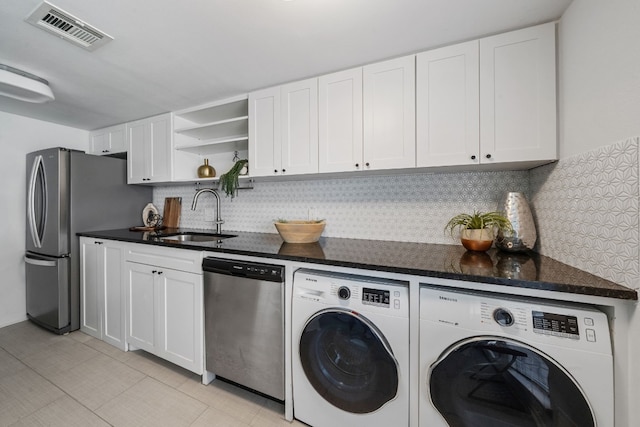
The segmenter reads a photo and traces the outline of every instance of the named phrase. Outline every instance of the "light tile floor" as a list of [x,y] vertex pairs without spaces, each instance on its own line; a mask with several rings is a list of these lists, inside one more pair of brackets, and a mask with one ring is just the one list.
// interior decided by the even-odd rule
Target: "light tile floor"
[[216,381],[207,386],[201,385],[201,377],[142,351],[124,352],[79,331],[63,336],[53,334],[25,321],[0,329],[0,427],[44,426],[53,427],[128,426],[259,427],[301,427],[306,425],[297,421],[290,423],[283,419],[284,407],[279,403],[224,382]]

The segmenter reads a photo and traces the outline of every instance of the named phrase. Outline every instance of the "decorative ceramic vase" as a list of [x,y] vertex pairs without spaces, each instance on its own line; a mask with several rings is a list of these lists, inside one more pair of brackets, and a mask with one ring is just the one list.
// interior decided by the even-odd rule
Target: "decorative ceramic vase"
[[505,217],[509,219],[513,228],[512,232],[507,231],[505,232],[499,231],[496,240],[496,247],[507,252],[522,252],[533,249],[536,242],[537,236],[536,230],[532,214],[528,203],[523,193],[519,192],[507,192],[498,206],[498,210],[504,213]]
[[216,176],[216,172],[214,168],[213,167],[209,165],[209,161],[205,157],[204,162],[204,164],[198,167],[197,173],[199,178],[212,178]]
[[462,245],[468,250],[484,252],[491,248],[494,239],[493,230],[485,228],[486,229],[461,229],[460,236]]

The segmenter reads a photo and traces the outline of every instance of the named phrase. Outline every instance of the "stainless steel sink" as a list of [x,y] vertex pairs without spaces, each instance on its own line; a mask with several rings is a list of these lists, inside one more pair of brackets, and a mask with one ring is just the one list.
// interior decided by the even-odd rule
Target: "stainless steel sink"
[[237,235],[227,234],[208,233],[200,232],[182,232],[184,233],[179,233],[168,235],[161,237],[161,241],[176,242],[201,242],[218,241],[229,238],[237,237]]

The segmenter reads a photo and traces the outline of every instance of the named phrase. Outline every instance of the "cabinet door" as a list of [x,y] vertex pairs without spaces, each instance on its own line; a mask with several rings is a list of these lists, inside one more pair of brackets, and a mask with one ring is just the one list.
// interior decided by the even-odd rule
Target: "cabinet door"
[[128,147],[126,136],[126,124],[114,126],[109,128],[109,142],[107,148],[108,152],[104,154],[110,154],[126,152]]
[[101,155],[106,154],[105,152],[109,144],[109,137],[108,132],[104,129],[91,132],[89,136],[90,139],[89,144],[89,149],[88,153],[95,155]]
[[415,55],[369,65],[363,68],[364,128],[364,169],[382,169],[416,167],[415,154],[416,149],[415,138]]
[[281,174],[281,115],[280,87],[276,87],[254,92],[249,95],[249,167],[252,176],[271,176]]
[[202,275],[166,269],[160,269],[157,276],[159,297],[158,304],[158,335],[161,339],[158,356],[199,374],[203,373],[203,312],[202,289]]
[[101,264],[103,264],[101,275],[103,285],[102,302],[101,306],[102,312],[102,322],[103,326],[102,337],[104,341],[121,349],[126,350],[125,327],[125,312],[126,302],[123,282],[124,276],[123,268],[124,264],[124,250],[120,245],[109,242],[105,242],[100,248]]
[[127,329],[127,340],[129,344],[144,350],[155,353],[157,340],[155,331],[156,319],[156,305],[155,279],[158,268],[140,264],[127,262],[127,318],[128,322]]
[[417,106],[417,167],[477,164],[479,160],[479,50],[478,40],[425,52],[417,55],[417,76],[416,80]]
[[[282,121],[281,134],[281,170],[283,174],[301,174],[318,172],[318,80],[314,78],[281,86],[281,117]],[[273,156],[278,156],[276,151]]]
[[481,96],[480,121],[481,159],[483,163],[537,160],[552,160],[557,158],[556,119],[555,23],[543,25],[498,35],[480,40],[480,92]]
[[95,240],[83,237],[80,237],[80,256],[81,312],[81,321],[80,328],[83,332],[102,340],[102,333],[100,301],[100,297],[102,286],[100,282],[101,271],[103,267],[99,256],[100,246],[95,244]]
[[149,135],[148,139],[149,145],[147,154],[151,160],[149,164],[148,176],[151,182],[160,182],[171,181],[172,159],[172,147],[171,114],[165,114],[145,120]]
[[319,77],[319,172],[336,172],[357,170],[362,167],[363,155],[363,117],[362,68],[343,71]]
[[128,178],[127,182],[130,184],[137,183],[145,183],[149,181],[148,173],[150,160],[147,154],[149,143],[149,135],[144,121],[136,121],[127,124],[128,153],[127,161],[128,173]]

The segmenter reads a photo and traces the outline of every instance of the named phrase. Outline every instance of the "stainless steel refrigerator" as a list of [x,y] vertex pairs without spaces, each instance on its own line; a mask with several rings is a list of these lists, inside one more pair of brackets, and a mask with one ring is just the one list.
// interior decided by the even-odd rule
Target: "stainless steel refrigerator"
[[90,155],[80,151],[58,148],[52,148],[27,154],[27,219],[25,266],[26,274],[26,310],[28,319],[60,335],[80,327],[80,300],[79,243],[78,232],[129,227],[141,223],[141,213],[145,205],[152,200],[152,190],[148,187],[126,184],[127,167],[125,159]]

